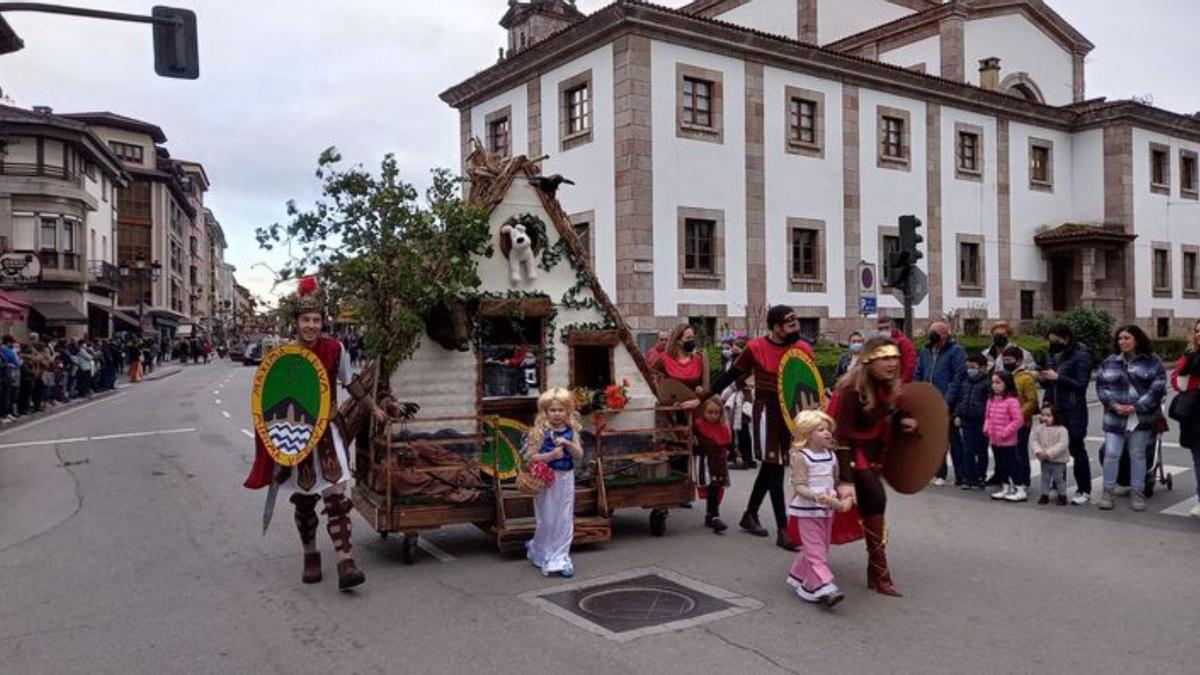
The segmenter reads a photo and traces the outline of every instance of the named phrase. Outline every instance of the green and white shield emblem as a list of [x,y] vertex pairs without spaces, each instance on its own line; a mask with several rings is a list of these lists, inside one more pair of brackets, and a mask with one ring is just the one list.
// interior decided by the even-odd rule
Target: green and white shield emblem
[[315,353],[297,344],[288,344],[275,349],[264,358],[254,377],[251,401],[253,418],[257,437],[276,463],[285,466],[296,466],[311,453],[325,432],[330,420],[332,408],[330,382],[324,367]]
[[800,349],[791,349],[782,357],[779,365],[777,386],[780,406],[789,429],[795,432],[795,417],[802,409],[825,409],[828,402],[824,384],[819,370],[810,356]]

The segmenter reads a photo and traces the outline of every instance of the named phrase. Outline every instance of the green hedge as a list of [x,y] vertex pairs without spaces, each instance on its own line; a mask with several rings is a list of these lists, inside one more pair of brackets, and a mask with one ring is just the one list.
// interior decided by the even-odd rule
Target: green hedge
[[1162,338],[1152,339],[1153,348],[1155,353],[1163,360],[1168,362],[1168,366],[1179,358],[1186,351],[1188,344],[1188,340],[1181,337]]

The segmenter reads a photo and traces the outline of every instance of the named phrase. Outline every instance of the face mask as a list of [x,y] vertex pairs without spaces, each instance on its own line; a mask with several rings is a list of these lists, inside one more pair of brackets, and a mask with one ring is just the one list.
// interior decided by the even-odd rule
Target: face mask
[[721,350],[722,356],[723,358],[727,359],[731,357],[732,355],[732,350],[728,348],[724,348]]
[[980,372],[979,368],[968,368],[967,373],[970,378],[975,378],[979,376]]
[[877,332],[878,337],[885,338],[891,338],[892,334],[891,330],[886,328],[882,329],[879,329]]
[[681,343],[682,348],[686,353],[690,353],[694,351],[696,347],[696,344],[694,340],[689,340]]
[[936,333],[933,333],[928,336],[927,343],[930,347],[935,347],[940,343],[941,339],[940,335]]
[[1005,347],[1008,343],[1008,338],[1004,335],[998,334],[993,337],[993,344],[998,347]]
[[849,348],[850,352],[856,354],[862,351],[864,343],[850,343]]
[[1051,342],[1048,347],[1048,351],[1056,354],[1064,352],[1066,348],[1066,344],[1057,342]]
[[1004,370],[1011,373],[1015,371],[1018,365],[1014,363],[1004,363],[1003,366]]
[[800,341],[801,337],[799,332],[794,332],[790,333],[786,333],[783,337],[784,344],[791,345],[798,343]]

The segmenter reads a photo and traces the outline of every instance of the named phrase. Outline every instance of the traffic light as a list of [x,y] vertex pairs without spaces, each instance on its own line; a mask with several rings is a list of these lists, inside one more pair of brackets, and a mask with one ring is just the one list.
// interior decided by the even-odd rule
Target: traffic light
[[911,214],[899,217],[899,228],[900,250],[902,254],[907,254],[906,265],[915,266],[918,261],[924,257],[918,245],[923,241],[923,237],[916,231],[922,227],[921,220]]
[[152,8],[153,26],[153,44],[155,60],[155,71],[159,76],[186,79],[198,79],[199,73],[197,26],[195,14],[189,10],[160,6],[156,6]]

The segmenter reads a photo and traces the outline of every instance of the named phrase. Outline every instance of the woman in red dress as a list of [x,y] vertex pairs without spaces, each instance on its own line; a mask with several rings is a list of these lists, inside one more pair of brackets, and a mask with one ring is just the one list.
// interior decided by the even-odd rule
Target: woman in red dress
[[[652,368],[661,378],[668,378],[676,380],[698,394],[705,392],[709,384],[709,371],[704,353],[698,349],[693,328],[687,323],[676,326],[660,359],[653,364]],[[694,411],[700,402],[699,398],[681,404],[685,411],[676,422],[680,425],[692,425]],[[672,460],[675,469],[687,471],[687,466],[679,460]],[[692,508],[689,501],[680,505],[686,508]]]

